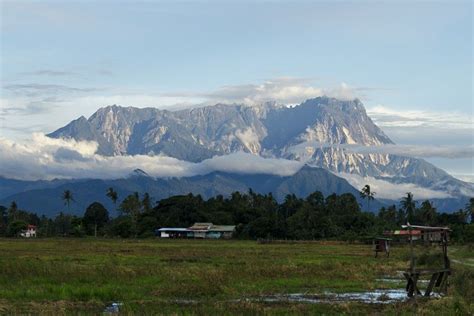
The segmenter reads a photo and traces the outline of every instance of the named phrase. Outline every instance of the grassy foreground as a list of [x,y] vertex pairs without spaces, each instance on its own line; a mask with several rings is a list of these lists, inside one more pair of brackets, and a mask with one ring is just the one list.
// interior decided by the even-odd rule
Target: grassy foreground
[[50,239],[22,240],[0,239],[0,314],[42,313],[49,314],[99,314],[112,302],[122,302],[121,313],[128,314],[314,314],[410,314],[414,312],[421,314],[441,313],[456,314],[474,313],[474,250],[472,246],[451,246],[451,254],[455,270],[449,295],[440,299],[421,300],[392,304],[337,303],[310,304],[306,303],[275,302],[271,303],[255,300],[263,295],[289,293],[355,292],[388,288],[402,288],[403,284],[381,282],[376,279],[395,275],[397,270],[405,270],[408,263],[408,247],[394,247],[390,258],[374,258],[369,245],[328,242],[283,244],[259,244],[253,241],[171,240]]

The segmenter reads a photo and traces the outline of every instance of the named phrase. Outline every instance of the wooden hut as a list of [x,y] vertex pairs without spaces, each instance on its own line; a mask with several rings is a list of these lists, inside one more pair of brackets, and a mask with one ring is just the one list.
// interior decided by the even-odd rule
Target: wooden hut
[[[450,261],[448,257],[448,251],[447,251],[450,229],[446,227],[441,227],[419,226],[407,224],[401,226],[409,232],[407,235],[409,239],[411,256],[409,271],[403,273],[407,281],[406,289],[409,297],[420,295],[422,294],[418,287],[418,281],[421,276],[426,275],[431,276],[428,286],[425,291],[424,296],[430,296],[430,295],[434,288],[438,288],[439,292],[447,292],[448,277],[451,273]],[[425,244],[438,243],[441,248],[443,256],[443,266],[435,269],[426,269],[424,270],[416,268],[416,258],[414,245],[416,241],[421,241]],[[420,238],[415,240],[413,232],[415,231],[419,231]]]

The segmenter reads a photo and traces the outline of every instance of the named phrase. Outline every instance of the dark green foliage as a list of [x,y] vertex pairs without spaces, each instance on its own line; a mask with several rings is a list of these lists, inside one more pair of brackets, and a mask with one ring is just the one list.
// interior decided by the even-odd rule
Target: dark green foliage
[[[197,222],[211,222],[215,224],[236,226],[235,237],[243,239],[287,239],[314,240],[318,239],[363,240],[379,235],[386,231],[398,229],[408,221],[415,225],[449,226],[452,230],[451,239],[456,242],[474,242],[474,225],[468,225],[470,214],[469,205],[453,214],[439,213],[429,200],[425,201],[417,208],[412,194],[408,192],[401,202],[401,208],[397,209],[395,205],[381,208],[377,215],[370,212],[363,212],[355,196],[349,193],[339,195],[333,194],[324,197],[321,192],[313,192],[303,199],[291,194],[287,195],[283,203],[279,204],[272,194],[259,194],[250,189],[246,195],[236,191],[228,197],[218,196],[205,200],[201,196],[192,194],[171,196],[154,204],[152,197],[147,194],[140,196],[137,192],[125,197],[119,207],[123,215],[109,221],[108,212],[102,204],[94,201],[86,210],[82,218],[60,212],[54,219],[39,218],[34,214],[21,210],[14,202],[8,209],[0,207],[0,236],[7,235],[9,222],[20,221],[38,226],[37,236],[81,236],[85,234],[94,235],[98,234],[113,237],[152,237],[157,228],[166,227],[188,227]],[[109,192],[114,197],[112,188]]]
[[116,236],[124,238],[128,238],[133,236],[134,232],[132,228],[132,222],[130,217],[128,216],[121,216],[111,221],[109,226],[108,227],[108,235],[112,236]]
[[471,222],[471,224],[466,226],[464,232],[464,241],[467,242],[474,243],[474,222]]
[[97,236],[97,234],[105,225],[109,220],[109,214],[107,210],[103,205],[97,202],[94,202],[88,206],[85,213],[83,218],[83,222],[85,226],[86,234]]
[[0,236],[4,236],[6,233],[7,226],[8,222],[8,217],[7,208],[4,206],[0,205]]
[[135,193],[130,195],[124,199],[119,207],[123,214],[130,216],[132,227],[132,231],[135,236],[137,235],[137,225],[138,219],[141,213],[142,204],[139,198],[139,195],[136,191]]
[[415,212],[416,205],[416,201],[415,201],[412,193],[407,191],[406,196],[407,197],[402,198],[401,202],[401,206],[404,211],[405,211],[406,217],[406,222],[404,223],[409,223],[413,224]]
[[8,225],[7,230],[7,234],[5,234],[9,237],[17,237],[20,235],[21,231],[26,229],[27,228],[27,224],[25,221],[19,220],[14,220]]
[[456,289],[457,294],[464,298],[466,302],[474,302],[474,270],[465,268],[460,268],[455,271],[453,280],[455,291]]

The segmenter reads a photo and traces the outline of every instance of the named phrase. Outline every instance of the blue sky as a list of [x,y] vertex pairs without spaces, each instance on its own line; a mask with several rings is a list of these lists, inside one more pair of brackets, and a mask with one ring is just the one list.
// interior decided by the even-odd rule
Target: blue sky
[[[2,136],[12,139],[26,138],[32,132],[49,132],[81,115],[89,116],[99,107],[115,103],[126,105],[167,107],[176,104],[190,104],[216,100],[240,101],[238,97],[257,101],[274,96],[282,102],[294,102],[317,93],[360,97],[369,113],[396,142],[404,144],[473,146],[472,23],[473,9],[471,1],[329,1],[189,1],[1,1],[1,97],[0,124]],[[474,173],[473,158],[448,159],[434,156],[431,161],[453,173],[467,175]],[[285,87],[294,94],[282,96],[274,92]],[[416,122],[408,125],[404,118],[417,116]]]

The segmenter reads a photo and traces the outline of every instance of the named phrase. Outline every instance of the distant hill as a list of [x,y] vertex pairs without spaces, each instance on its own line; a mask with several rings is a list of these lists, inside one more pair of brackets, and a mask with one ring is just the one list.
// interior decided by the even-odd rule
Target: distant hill
[[[16,201],[20,208],[25,209],[49,216],[54,216],[61,211],[68,211],[60,197],[64,190],[71,190],[75,200],[71,205],[71,213],[81,215],[90,203],[97,201],[103,204],[110,210],[114,210],[115,206],[105,195],[107,189],[112,186],[118,193],[120,200],[129,194],[136,192],[143,193],[148,192],[155,201],[171,196],[192,193],[201,195],[205,199],[218,195],[229,196],[233,191],[247,192],[250,188],[259,193],[272,193],[278,201],[283,201],[287,194],[294,194],[299,197],[305,197],[315,191],[320,191],[326,196],[333,194],[352,193],[365,207],[365,202],[360,199],[358,191],[345,180],[322,168],[304,167],[292,176],[285,177],[261,174],[246,175],[215,172],[206,175],[183,178],[155,179],[149,176],[143,170],[136,170],[127,178],[111,180],[90,179],[62,181],[57,180],[51,181],[31,182],[23,181],[21,186],[17,186],[19,191],[8,196],[3,196],[0,200],[0,205],[9,205],[12,201]],[[375,200],[371,205],[372,210],[377,210],[382,204]],[[1,179],[0,183],[7,184],[8,179]],[[13,184],[18,180],[11,180]]]

